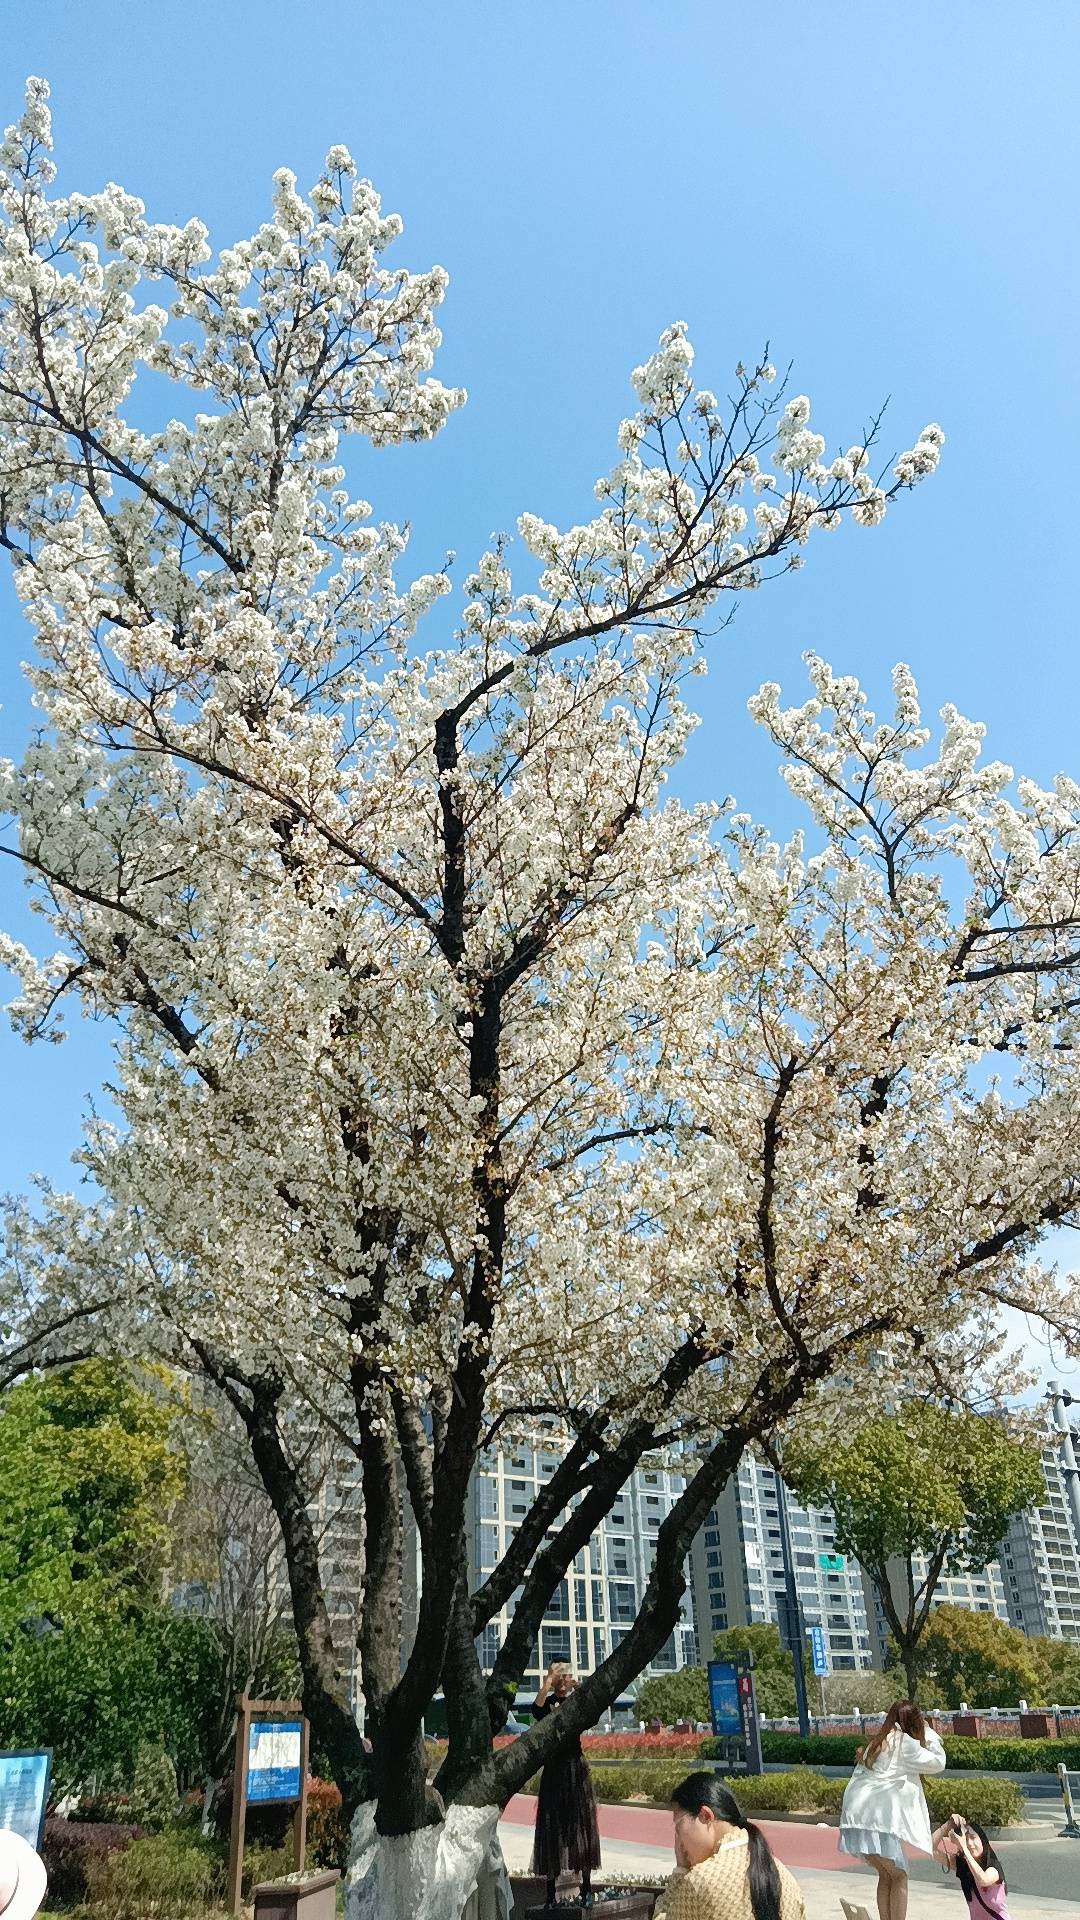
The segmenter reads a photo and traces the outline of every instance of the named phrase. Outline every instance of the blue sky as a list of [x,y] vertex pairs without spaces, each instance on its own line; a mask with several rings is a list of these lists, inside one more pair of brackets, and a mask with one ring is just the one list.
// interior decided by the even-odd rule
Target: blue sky
[[[1074,602],[1080,397],[1075,368],[1080,272],[1073,244],[1080,133],[1075,107],[1080,11],[1065,0],[1020,10],[999,0],[733,8],[718,0],[541,0],[543,4],[342,0],[331,10],[272,0],[188,0],[183,7],[53,0],[8,12],[0,61],[0,117],[15,118],[27,72],[51,80],[61,186],[89,190],[112,178],[139,194],[158,219],[205,218],[218,244],[250,231],[266,213],[271,172],[286,163],[308,184],[329,144],[342,140],[407,224],[398,259],[450,271],[441,377],[468,387],[471,400],[432,447],[356,454],[351,476],[381,514],[412,521],[414,570],[433,568],[454,547],[462,567],[525,507],[557,521],[583,517],[630,399],[626,376],[673,318],[688,321],[703,382],[724,392],[733,364],[769,342],[832,444],[851,442],[887,396],[886,449],[908,445],[925,421],[939,419],[949,437],[941,472],[872,532],[848,531],[810,546],[805,572],[746,602],[697,690],[703,720],[680,781],[687,799],[728,793],[782,829],[793,822],[769,746],[745,716],[746,696],[766,677],[802,698],[801,651],[811,646],[885,696],[894,659],[912,664],[930,710],[948,699],[989,724],[988,751],[1043,779],[1080,768]],[[61,1047],[29,1050],[1,1031],[0,1188],[21,1189],[36,1169],[65,1182],[86,1099],[108,1072],[107,1035],[83,1026]],[[5,582],[0,584],[0,752],[20,752],[28,719],[16,668],[29,643]],[[2,923],[23,925],[17,877],[0,871]]]

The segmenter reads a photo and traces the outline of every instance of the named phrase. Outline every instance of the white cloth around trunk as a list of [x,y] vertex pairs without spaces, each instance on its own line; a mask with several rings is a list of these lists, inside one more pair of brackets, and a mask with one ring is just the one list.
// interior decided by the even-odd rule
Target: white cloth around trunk
[[510,1920],[512,1905],[509,1882],[498,1837],[499,1809],[451,1805],[441,1823],[406,1835],[389,1837],[378,1834],[375,1824],[375,1802],[362,1803],[352,1821],[350,1862],[346,1875],[345,1920],[461,1920],[468,1906],[470,1920]]
[[840,1821],[841,1835],[845,1829],[859,1829],[888,1834],[924,1853],[932,1854],[932,1831],[922,1783],[922,1774],[943,1772],[947,1761],[941,1740],[932,1729],[927,1728],[924,1745],[896,1728],[890,1735],[871,1768],[858,1764],[843,1796]]

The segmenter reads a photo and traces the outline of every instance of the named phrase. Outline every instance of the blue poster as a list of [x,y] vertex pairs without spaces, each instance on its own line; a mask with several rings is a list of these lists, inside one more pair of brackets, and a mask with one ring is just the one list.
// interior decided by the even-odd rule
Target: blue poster
[[739,1670],[734,1662],[708,1662],[708,1676],[712,1729],[715,1735],[739,1736],[743,1730],[738,1682]]
[[820,1624],[815,1624],[809,1630],[813,1670],[816,1677],[824,1677],[829,1670],[823,1629]]
[[301,1798],[302,1727],[300,1721],[253,1721],[250,1726],[248,1740],[247,1797],[250,1804],[297,1801]]
[[17,1833],[37,1851],[40,1847],[48,1799],[51,1758],[51,1750],[0,1753],[0,1828]]

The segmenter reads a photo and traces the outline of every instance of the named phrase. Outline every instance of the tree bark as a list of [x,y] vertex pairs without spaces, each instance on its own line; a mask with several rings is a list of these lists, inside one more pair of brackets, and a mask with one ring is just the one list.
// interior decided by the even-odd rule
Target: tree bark
[[337,1660],[324,1593],[315,1530],[294,1469],[285,1452],[277,1427],[276,1404],[268,1397],[257,1397],[248,1422],[253,1457],[281,1527],[303,1683],[303,1704],[317,1744],[324,1751],[341,1794],[344,1814],[347,1820],[366,1791],[367,1756]]

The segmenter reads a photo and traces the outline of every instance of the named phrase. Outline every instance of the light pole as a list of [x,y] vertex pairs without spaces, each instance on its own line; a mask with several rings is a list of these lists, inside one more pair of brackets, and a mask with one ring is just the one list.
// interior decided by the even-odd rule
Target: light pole
[[797,1713],[801,1737],[807,1738],[811,1732],[805,1679],[804,1658],[805,1632],[793,1562],[788,1513],[786,1487],[774,1462],[782,1558],[785,1581],[785,1612],[787,1623],[787,1636],[792,1654]]
[[1052,1420],[1058,1442],[1059,1457],[1067,1492],[1078,1550],[1080,1550],[1080,1467],[1077,1462],[1072,1433],[1065,1410],[1073,1403],[1073,1397],[1055,1381],[1048,1381],[1046,1395],[1050,1404]]

